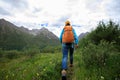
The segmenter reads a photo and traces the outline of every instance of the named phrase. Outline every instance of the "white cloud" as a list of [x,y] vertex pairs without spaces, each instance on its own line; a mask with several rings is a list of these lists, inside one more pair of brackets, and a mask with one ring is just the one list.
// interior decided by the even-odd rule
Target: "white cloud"
[[104,20],[114,19],[115,20],[120,21],[120,14],[119,16],[120,9],[120,5],[119,7],[120,1],[118,0],[80,0],[18,0],[0,0],[0,10],[3,12],[0,12],[0,18],[4,18],[11,22],[15,23],[15,24],[20,26],[24,26],[30,29],[35,28],[39,28],[44,27],[39,24],[48,24],[47,28],[58,36],[60,33],[60,31],[64,25],[64,23],[66,20],[66,19],[70,20],[73,25],[77,25],[82,27],[74,27],[78,35],[82,32],[89,31],[95,27],[99,21]]

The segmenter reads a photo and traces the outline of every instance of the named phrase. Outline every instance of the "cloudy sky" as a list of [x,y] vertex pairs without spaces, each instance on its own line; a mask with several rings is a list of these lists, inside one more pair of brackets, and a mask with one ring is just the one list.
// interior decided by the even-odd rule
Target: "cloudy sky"
[[66,20],[70,20],[71,22],[71,23],[76,31],[77,35],[81,34],[80,33],[93,30],[95,28],[99,21],[109,21],[109,19],[111,19],[115,21],[120,22],[120,0],[0,0],[0,18],[3,18],[13,23],[18,26],[23,26],[30,29],[39,29],[43,27],[45,27],[47,28],[58,36],[59,36],[62,29]]

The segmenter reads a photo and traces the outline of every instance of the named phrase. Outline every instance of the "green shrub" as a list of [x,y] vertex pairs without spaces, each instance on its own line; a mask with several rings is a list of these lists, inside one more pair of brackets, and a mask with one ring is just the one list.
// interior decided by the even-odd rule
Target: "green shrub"
[[98,45],[102,39],[103,40],[104,40],[110,43],[112,42],[116,42],[113,44],[120,46],[120,37],[119,39],[120,35],[120,25],[113,22],[114,21],[109,21],[109,22],[105,24],[104,22],[100,22],[95,30],[94,30],[90,33],[88,37],[90,41],[91,39],[92,43],[97,44]]
[[85,47],[82,52],[83,54],[83,59],[86,65],[86,67],[94,66],[101,67],[105,65],[106,63],[106,61],[110,55],[113,50],[115,50],[111,42],[111,44],[107,43],[109,42],[101,41],[102,42],[98,45],[95,45],[91,43],[87,44],[89,45]]
[[[120,79],[120,52],[112,52],[106,63],[106,66],[103,72],[104,76],[107,77],[111,77],[111,79],[118,80]],[[108,73],[109,75],[110,76],[107,75]]]
[[[111,21],[109,21],[109,22],[105,24],[104,22],[100,22],[95,30],[94,30],[85,37],[79,41],[79,44],[80,48],[83,62],[82,62],[85,69],[85,75],[87,76],[84,76],[89,78],[87,79],[98,80],[104,79],[107,80],[119,80],[120,78],[120,66],[119,68],[120,64],[120,28],[119,24],[117,24]],[[80,62],[79,63],[81,66]]]
[[82,55],[82,56],[84,63],[85,67],[87,70],[87,76],[91,78],[93,77],[94,78],[93,74],[94,75],[95,75],[97,79],[100,79],[101,75],[105,80],[119,80],[120,78],[120,66],[119,68],[120,64],[120,52],[115,48],[113,44],[115,43],[110,43],[103,40],[99,43],[101,44],[96,45],[92,43],[89,43],[83,50],[83,47],[81,51]]
[[6,51],[4,52],[4,56],[9,59],[12,59],[20,57],[20,52],[19,52],[16,50],[9,50],[11,51]]
[[0,47],[0,58],[3,57],[3,51]]
[[31,57],[35,56],[36,54],[40,53],[40,50],[37,48],[30,48],[26,50],[25,50],[23,55],[25,55]]

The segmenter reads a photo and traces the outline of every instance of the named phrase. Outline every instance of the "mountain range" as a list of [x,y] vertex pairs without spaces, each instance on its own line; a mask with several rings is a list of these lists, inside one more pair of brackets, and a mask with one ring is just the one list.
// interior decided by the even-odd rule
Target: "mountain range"
[[20,27],[19,27],[9,22],[4,19],[0,19],[0,48],[9,50],[13,49],[22,50],[24,48],[31,47],[35,46],[34,47],[42,48],[41,49],[47,46],[55,46],[60,45],[60,43],[58,37],[51,32],[47,29],[46,28],[42,28],[38,30],[27,30],[29,29],[22,27],[24,26]]
[[79,40],[86,36],[86,35],[90,33],[88,32],[84,32],[86,33],[81,33],[78,37]]
[[[7,50],[15,49],[20,50],[25,49],[23,48],[37,47],[41,49],[42,49],[49,46],[59,46],[60,44],[59,39],[56,35],[51,32],[46,28],[42,27],[44,28],[38,29],[34,29],[30,30],[24,27],[23,26],[19,27],[10,22],[5,20],[6,19],[0,19],[0,48]],[[79,39],[86,35],[88,33],[81,33],[83,34],[79,35]]]

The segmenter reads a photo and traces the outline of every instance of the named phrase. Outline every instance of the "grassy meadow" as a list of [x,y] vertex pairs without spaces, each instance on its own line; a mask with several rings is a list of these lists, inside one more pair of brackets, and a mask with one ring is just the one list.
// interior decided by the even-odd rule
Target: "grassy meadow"
[[[120,26],[110,21],[106,24],[103,22],[99,23],[97,28],[83,38],[79,40],[79,46],[76,50],[75,48],[74,57],[74,65],[72,71],[73,74],[68,74],[70,80],[120,80]],[[60,45],[57,49],[57,47],[54,48],[53,46],[52,48],[48,47],[41,52],[39,49],[39,48],[30,49],[21,51],[13,50],[8,50],[10,51],[0,49],[0,80],[60,80],[61,78],[61,68],[62,54]],[[69,68],[68,71],[69,73]]]
[[21,56],[18,58],[10,59],[6,58],[2,58],[1,62],[0,63],[0,80],[56,80],[56,78],[60,78],[60,74],[61,62],[61,54],[59,53],[54,54],[50,53],[39,53],[33,56],[34,57],[28,56]]
[[[60,80],[61,78],[61,67],[62,53],[60,52],[56,53],[37,53],[33,56],[25,55],[24,56],[22,55],[18,57],[10,59],[4,55],[3,56],[1,59],[2,59],[0,62],[0,80]],[[114,52],[108,50],[107,48],[108,53],[111,52],[111,54],[107,56],[109,56],[110,57],[106,57],[106,61],[102,63],[101,57],[103,57],[103,55],[97,55],[99,52],[100,51],[102,50],[103,54],[106,50],[106,49],[100,48],[102,46],[97,46],[96,51],[97,53],[94,53],[95,51],[90,51],[95,48],[95,45],[91,45],[85,50],[81,48],[79,48],[75,50],[74,57],[74,71],[73,69],[74,74],[72,76],[70,80],[119,80],[120,76],[120,71],[119,73],[120,67],[119,69],[120,63],[120,54],[119,52],[115,52],[115,55]],[[89,53],[89,57],[87,60],[86,56],[87,58]],[[92,53],[96,54],[95,55],[94,57]],[[109,47],[109,44],[108,46],[105,47]],[[83,59],[86,58],[86,60]],[[99,63],[99,64],[96,63],[100,62]],[[91,46],[91,50],[90,48]],[[20,54],[19,52],[18,54]]]

